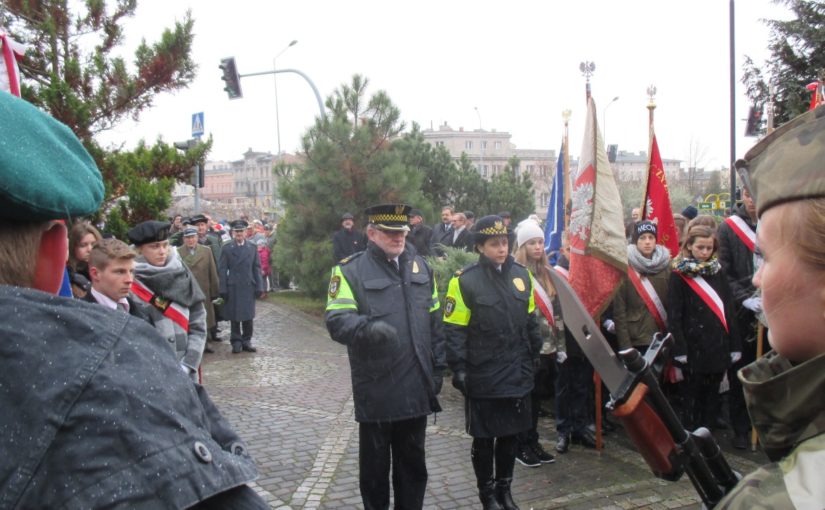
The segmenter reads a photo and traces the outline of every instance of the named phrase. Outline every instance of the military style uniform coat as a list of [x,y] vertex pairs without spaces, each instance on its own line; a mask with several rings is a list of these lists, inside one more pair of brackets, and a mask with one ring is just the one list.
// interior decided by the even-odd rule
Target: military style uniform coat
[[[325,317],[327,327],[333,340],[347,346],[351,369],[356,421],[361,422],[389,422],[424,416],[441,410],[435,395],[436,383],[446,366],[441,311],[432,271],[423,258],[408,248],[399,256],[399,270],[387,259],[385,253],[373,243],[369,243],[367,250],[345,259],[333,269]],[[398,337],[389,343],[376,345],[363,335],[366,324],[375,320],[382,320],[396,329]]]
[[530,272],[509,256],[498,273],[491,260],[481,255],[479,261],[457,272],[449,284],[446,299],[444,318],[447,341],[447,361],[453,372],[465,371],[468,398],[490,398],[523,397],[533,389],[533,361],[539,357],[542,341],[538,322],[534,313],[535,307]]
[[743,387],[749,411],[763,447],[771,463],[744,477],[738,484],[715,508],[725,510],[749,510],[754,508],[797,509],[825,507],[825,486],[821,467],[825,464],[825,399],[825,353],[796,366],[773,351],[763,357],[739,371],[738,375]]
[[14,314],[0,324],[0,425],[0,509],[21,508],[121,508],[136,509],[185,508],[214,495],[255,480],[257,472],[243,445],[202,388],[185,377],[173,357],[168,355],[167,341],[143,320],[85,301],[62,298],[34,290],[0,285],[0,308]]
[[188,267],[198,284],[205,297],[204,305],[206,310],[206,319],[207,329],[216,325],[214,305],[211,302],[219,296],[219,284],[217,270],[217,265],[214,259],[212,252],[208,247],[196,243],[194,254],[190,254],[189,248],[184,245],[176,249],[179,255],[184,264]]
[[259,257],[256,246],[247,240],[240,246],[233,240],[222,248],[220,261],[218,269],[219,283],[219,292],[226,300],[222,311],[223,317],[227,320],[240,322],[255,319],[255,300],[258,294],[264,292],[264,288]]

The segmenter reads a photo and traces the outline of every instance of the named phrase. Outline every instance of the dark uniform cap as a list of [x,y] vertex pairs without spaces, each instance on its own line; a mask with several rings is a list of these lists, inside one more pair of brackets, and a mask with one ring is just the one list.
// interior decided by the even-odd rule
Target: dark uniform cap
[[130,242],[136,246],[139,246],[144,244],[163,241],[168,239],[171,225],[170,223],[165,221],[150,220],[141,223],[130,229],[127,233]]
[[238,220],[232,221],[230,224],[230,228],[234,231],[241,231],[246,230],[249,226],[248,222],[244,220]]
[[354,218],[352,214],[348,212],[345,212],[341,217],[341,221],[349,219],[349,220],[353,220]]
[[194,236],[198,235],[198,231],[196,228],[189,226],[190,227],[186,227],[183,231],[183,237],[187,237]]
[[208,219],[202,214],[196,214],[198,215],[191,216],[189,219],[189,224],[196,225],[200,223],[208,223]]
[[368,223],[382,230],[397,231],[409,231],[409,218],[410,206],[403,204],[382,204],[369,207],[365,211]]
[[104,188],[101,175],[94,161],[74,134],[69,128],[25,101],[5,92],[0,92],[0,157],[0,218],[41,221],[86,215],[97,211],[103,198]]
[[786,202],[812,198],[825,197],[825,107],[819,107],[789,121],[765,137],[749,150],[743,159],[735,163],[737,170],[746,170],[746,184],[756,201],[757,213],[760,217],[770,207]]
[[482,244],[491,237],[502,235],[507,236],[509,241],[508,231],[501,217],[496,215],[489,215],[483,217],[476,222],[473,228],[473,240],[474,244],[478,245]]

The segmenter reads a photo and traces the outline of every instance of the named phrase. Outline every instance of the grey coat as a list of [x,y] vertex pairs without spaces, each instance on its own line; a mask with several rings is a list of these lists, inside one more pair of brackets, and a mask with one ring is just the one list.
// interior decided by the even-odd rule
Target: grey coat
[[84,301],[62,298],[34,290],[0,285],[0,308],[10,313],[0,324],[0,445],[0,509],[21,508],[122,508],[137,509],[186,508],[211,496],[254,480],[257,470],[236,435],[203,390],[186,378],[168,351],[167,341],[143,320]]
[[232,321],[244,321],[254,319],[255,315],[255,302],[256,296],[264,291],[260,262],[256,246],[247,240],[243,245],[237,245],[233,240],[223,247],[218,268],[219,284],[219,292],[226,300],[223,309],[223,318]]
[[205,298],[189,269],[184,266],[176,250],[171,249],[165,266],[161,267],[151,266],[140,256],[136,258],[135,277],[158,296],[175,303],[188,311],[188,329],[185,329],[153,304],[141,299],[133,289],[131,297],[148,305],[144,309],[155,328],[174,350],[177,360],[191,371],[190,375],[195,379],[197,370],[200,365],[206,341],[206,313],[203,302]]

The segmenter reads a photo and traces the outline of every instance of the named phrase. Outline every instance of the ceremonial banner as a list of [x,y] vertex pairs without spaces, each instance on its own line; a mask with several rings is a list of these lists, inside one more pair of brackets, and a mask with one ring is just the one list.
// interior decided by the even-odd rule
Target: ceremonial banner
[[545,226],[545,253],[548,255],[550,264],[554,266],[558,259],[562,244],[562,234],[564,230],[564,162],[566,155],[564,152],[564,143],[562,143],[562,147],[559,154],[556,173],[553,181],[550,199],[548,205]]
[[668,249],[672,257],[678,256],[679,250],[679,235],[673,217],[666,178],[655,133],[651,142],[649,168],[643,201],[641,217],[657,224],[658,236],[657,242]]
[[627,270],[627,246],[624,229],[621,200],[604,147],[604,142],[598,127],[596,109],[592,96],[588,98],[587,118],[581,155],[572,187],[572,208],[569,231],[571,249],[569,278],[571,285],[590,314],[595,318],[604,310]]
[[0,66],[0,89],[19,97],[21,96],[19,70],[17,61],[23,58],[26,48],[25,46],[13,40],[0,28],[0,54],[3,62]]

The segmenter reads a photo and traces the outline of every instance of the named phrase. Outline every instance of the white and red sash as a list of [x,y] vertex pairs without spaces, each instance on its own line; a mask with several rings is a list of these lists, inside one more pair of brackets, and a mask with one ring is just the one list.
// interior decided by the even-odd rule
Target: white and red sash
[[725,315],[724,303],[719,295],[703,277],[697,276],[692,278],[680,273],[678,273],[687,284],[702,300],[714,313],[720,321],[724,327],[726,332],[730,332],[729,331]]
[[725,219],[725,223],[728,224],[737,236],[747,247],[753,253],[755,249],[756,234],[752,228],[740,217],[736,215],[734,215]]
[[565,280],[569,280],[569,271],[561,266],[557,265],[553,267],[554,270],[565,278]]
[[661,332],[667,331],[667,313],[661,301],[652,284],[648,278],[640,275],[635,269],[629,267],[628,274],[629,279],[655,321]]
[[536,304],[550,325],[551,326],[555,326],[555,318],[551,299],[543,287],[539,284],[535,278],[531,274],[531,281],[533,288],[534,299]]
[[177,324],[187,332],[189,331],[189,309],[157,295],[138,280],[134,280],[131,289],[134,294],[143,301],[155,307],[165,316]]

